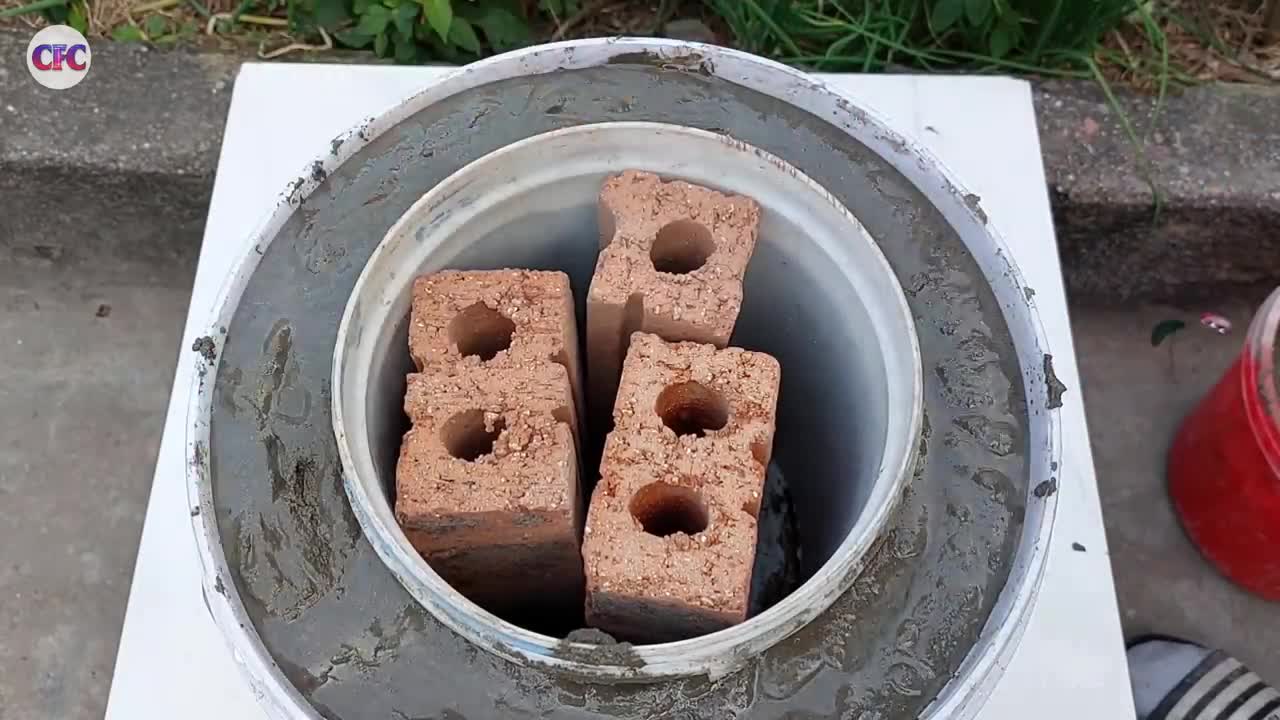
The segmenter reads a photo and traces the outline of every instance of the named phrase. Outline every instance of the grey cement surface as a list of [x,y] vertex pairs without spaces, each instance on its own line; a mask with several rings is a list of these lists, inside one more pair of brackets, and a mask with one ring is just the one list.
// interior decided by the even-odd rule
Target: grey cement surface
[[178,282],[157,286],[148,279],[72,270],[38,257],[0,263],[0,508],[0,669],[0,718],[91,719],[103,714],[139,535],[189,291]]
[[99,172],[116,171],[212,177],[234,79],[242,58],[214,53],[153,51],[140,44],[94,43],[91,72],[77,87],[61,92],[48,91],[33,81],[24,63],[29,34],[0,31],[0,171],[6,164],[44,166],[78,167]]
[[[1215,303],[1186,310],[1165,306],[1107,309],[1073,308],[1073,324],[1094,455],[1123,625],[1128,637],[1157,632],[1188,638],[1230,652],[1280,688],[1280,603],[1268,602],[1243,592],[1216,573],[1191,544],[1179,525],[1165,488],[1165,454],[1183,418],[1236,358],[1248,319],[1261,297],[1221,298]],[[1233,320],[1236,330],[1224,337],[1195,324],[1201,310],[1213,310]],[[1149,344],[1153,325],[1170,318],[1184,319],[1189,326],[1155,349]]]
[[[1280,219],[1280,86],[1222,84],[1201,86],[1168,96],[1158,112],[1155,98],[1119,92],[1120,115],[1095,83],[1055,81],[1035,84],[1034,94],[1043,155],[1067,286],[1073,297],[1107,300],[1138,298],[1180,301],[1207,288],[1280,281],[1280,237],[1271,231]],[[1123,124],[1126,117],[1144,142],[1141,153]]]

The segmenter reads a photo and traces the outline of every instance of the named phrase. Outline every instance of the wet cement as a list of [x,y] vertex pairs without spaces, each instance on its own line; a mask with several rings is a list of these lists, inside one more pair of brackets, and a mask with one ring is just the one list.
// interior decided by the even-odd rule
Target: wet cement
[[[235,586],[266,646],[290,680],[326,718],[775,718],[908,718],[917,716],[959,669],[1008,577],[1027,501],[1027,414],[1015,350],[995,298],[960,238],[923,196],[883,159],[820,118],[688,67],[655,68],[638,62],[504,81],[469,91],[425,109],[379,137],[322,182],[266,248],[222,347],[211,426],[210,456],[215,511]],[[727,677],[608,686],[527,669],[474,647],[432,618],[407,595],[363,538],[345,498],[330,422],[330,362],[339,318],[362,264],[388,228],[422,193],[469,161],[522,137],[569,125],[607,120],[659,120],[726,132],[789,161],[838,196],[875,237],[907,291],[925,360],[927,428],[921,439],[922,457],[902,505],[856,584],[821,617]]]

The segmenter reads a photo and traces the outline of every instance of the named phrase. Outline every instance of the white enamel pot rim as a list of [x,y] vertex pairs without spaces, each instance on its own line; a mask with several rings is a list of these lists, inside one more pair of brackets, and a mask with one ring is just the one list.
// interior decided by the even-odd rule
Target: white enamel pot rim
[[[574,126],[528,137],[476,159],[435,186],[402,215],[377,246],[356,282],[339,327],[333,361],[332,417],[350,503],[371,544],[407,590],[442,622],[477,645],[515,662],[545,666],[585,677],[654,679],[698,675],[717,677],[740,666],[819,616],[852,585],[895,508],[913,471],[922,415],[921,356],[910,309],[889,263],[860,223],[820,185],[777,157],[722,134],[655,122],[611,122]],[[886,387],[888,414],[881,440],[879,467],[864,508],[828,561],[806,582],[776,605],[743,623],[707,635],[671,643],[637,646],[626,662],[585,662],[593,646],[566,642],[527,630],[489,613],[457,592],[423,561],[398,526],[384,491],[388,478],[378,476],[367,432],[368,392],[378,392],[371,368],[396,346],[387,342],[389,332],[408,314],[413,279],[424,269],[437,269],[442,247],[466,245],[484,236],[473,227],[502,213],[536,212],[546,206],[528,199],[536,191],[563,196],[573,178],[600,177],[626,168],[707,184],[755,199],[767,221],[788,218],[788,239],[803,229],[824,263],[842,267],[871,319],[859,334],[877,339],[862,346],[881,350],[875,361],[884,373],[873,381]],[[589,184],[586,199],[594,198],[599,184]]]
[[[684,68],[694,63],[709,75],[787,103],[823,119],[882,156],[933,204],[964,241],[992,288],[1013,337],[1027,392],[1029,411],[1030,487],[1055,475],[1062,461],[1059,413],[1044,400],[1043,361],[1052,352],[1037,308],[1027,298],[1027,285],[1005,242],[952,172],[922,145],[894,130],[880,114],[806,73],[747,53],[685,41],[639,38],[598,38],[534,46],[458,68],[385,113],[351,128],[299,169],[299,180],[282,189],[274,208],[245,242],[239,263],[223,285],[206,325],[209,337],[222,338],[263,255],[253,249],[269,245],[303,202],[320,186],[327,175],[403,121],[435,103],[481,85],[517,77],[596,67],[639,52]],[[187,421],[187,487],[206,604],[252,691],[271,718],[320,718],[298,689],[291,684],[264,645],[237,593],[228,590],[230,573],[214,511],[208,451],[214,388],[205,378],[216,376],[220,354],[210,360],[197,356],[195,379],[189,390]],[[1027,504],[1022,535],[1006,584],[964,663],[922,717],[971,719],[985,703],[1017,649],[1041,588],[1060,492]]]

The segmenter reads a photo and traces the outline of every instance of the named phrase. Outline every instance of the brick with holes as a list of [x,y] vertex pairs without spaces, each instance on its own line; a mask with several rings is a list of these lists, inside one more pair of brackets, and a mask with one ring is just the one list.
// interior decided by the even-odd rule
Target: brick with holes
[[503,269],[486,271],[442,271],[418,277],[413,285],[409,337],[410,353],[419,371],[449,371],[456,366],[506,368],[541,365],[548,361],[563,366],[574,391],[574,424],[582,411],[581,373],[573,298],[568,276],[564,272]]
[[728,627],[746,619],[757,537],[757,519],[773,442],[780,375],[778,361],[766,354],[689,342],[669,343],[651,334],[635,333],[631,338],[614,410],[615,429],[608,435],[601,464],[601,477],[589,504],[583,544],[587,623],[626,641],[645,643],[675,641]]
[[744,275],[756,245],[760,215],[759,205],[749,198],[729,195],[681,181],[664,181],[652,173],[627,171],[606,180],[599,196],[601,249],[588,295],[587,323],[588,391],[593,417],[606,417],[613,404],[627,339],[635,330],[655,334],[669,341],[693,341],[726,347],[742,305]]
[[547,361],[540,365],[502,369],[465,365],[454,368],[451,374],[431,371],[409,375],[404,409],[414,425],[405,436],[397,466],[395,514],[411,543],[438,574],[469,598],[492,611],[503,612],[518,604],[524,612],[540,605],[525,593],[512,593],[513,586],[537,588],[546,609],[581,601],[582,578],[579,536],[581,509],[576,442],[570,422],[573,397],[561,366]]

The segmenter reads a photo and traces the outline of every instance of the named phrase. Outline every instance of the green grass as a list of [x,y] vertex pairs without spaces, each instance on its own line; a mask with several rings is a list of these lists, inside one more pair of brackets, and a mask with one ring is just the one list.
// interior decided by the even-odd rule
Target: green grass
[[1138,0],[704,0],[726,22],[740,47],[752,52],[818,70],[872,72],[899,67],[929,71],[994,71],[1092,77],[1088,61],[1097,52],[1105,33],[1121,25],[1128,16],[1144,11]]

